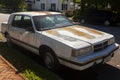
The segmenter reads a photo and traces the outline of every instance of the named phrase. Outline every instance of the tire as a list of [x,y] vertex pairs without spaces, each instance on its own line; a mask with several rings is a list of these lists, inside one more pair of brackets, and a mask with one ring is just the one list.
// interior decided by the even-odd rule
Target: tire
[[53,71],[57,71],[59,66],[59,62],[58,62],[57,58],[51,50],[46,50],[45,52],[44,50],[43,59],[43,63],[45,67]]
[[11,47],[12,45],[11,39],[9,35],[10,34],[7,34],[5,35],[6,39],[7,43],[6,41],[7,45],[7,46]]
[[104,23],[105,26],[109,26],[111,24],[109,20],[105,20]]
[[81,19],[80,22],[80,23],[85,24],[85,19]]

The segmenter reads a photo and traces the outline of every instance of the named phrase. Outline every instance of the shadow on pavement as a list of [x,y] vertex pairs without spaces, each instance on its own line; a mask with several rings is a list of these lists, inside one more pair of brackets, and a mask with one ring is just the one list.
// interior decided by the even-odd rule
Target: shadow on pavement
[[99,65],[88,69],[83,71],[78,71],[65,67],[64,66],[64,70],[63,68],[59,73],[56,73],[65,80],[120,80],[120,69],[118,69],[110,65],[106,64],[102,65]]
[[98,75],[97,80],[120,80],[120,69],[117,68],[107,64],[103,64],[105,65],[102,65],[96,68],[95,71],[96,71]]

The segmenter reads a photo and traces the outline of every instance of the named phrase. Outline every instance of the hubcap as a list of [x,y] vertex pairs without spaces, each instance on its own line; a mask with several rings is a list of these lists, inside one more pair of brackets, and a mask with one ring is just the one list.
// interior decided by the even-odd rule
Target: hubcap
[[46,53],[45,60],[44,58],[45,66],[50,69],[52,68],[54,64],[54,60],[52,56],[51,57],[50,53]]

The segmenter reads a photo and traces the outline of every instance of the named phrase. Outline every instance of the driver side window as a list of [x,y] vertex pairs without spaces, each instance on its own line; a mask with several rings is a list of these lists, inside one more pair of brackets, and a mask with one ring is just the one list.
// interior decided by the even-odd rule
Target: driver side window
[[27,30],[34,30],[33,27],[31,19],[29,16],[23,16],[22,23],[21,21],[22,27],[23,28]]

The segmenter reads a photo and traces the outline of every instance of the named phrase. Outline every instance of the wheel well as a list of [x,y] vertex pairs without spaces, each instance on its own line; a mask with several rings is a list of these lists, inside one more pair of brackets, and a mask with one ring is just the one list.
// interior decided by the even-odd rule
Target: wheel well
[[45,51],[49,51],[55,55],[55,52],[53,51],[54,50],[49,47],[45,45],[43,45],[39,47],[39,52],[40,56],[42,53],[43,55]]
[[49,51],[51,54],[56,60],[58,62],[57,56],[53,50],[53,49],[45,45],[43,45],[39,47],[39,54],[40,56],[44,55],[44,52]]
[[8,32],[5,32],[4,34],[5,38],[7,34],[8,36]]
[[44,59],[44,52],[49,51],[50,53],[48,54],[52,54],[51,55],[54,59],[54,66],[53,71],[58,69],[59,66],[60,68],[60,63],[55,53],[52,48],[49,47],[45,45],[43,45],[39,47],[39,54],[40,54],[42,59]]

